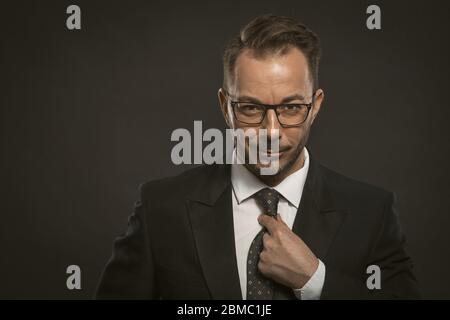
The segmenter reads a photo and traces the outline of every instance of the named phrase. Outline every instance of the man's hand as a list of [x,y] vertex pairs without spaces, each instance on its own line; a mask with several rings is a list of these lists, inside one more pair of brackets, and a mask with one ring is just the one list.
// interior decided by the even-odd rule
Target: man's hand
[[300,289],[306,284],[318,268],[319,261],[313,253],[303,241],[294,233],[289,228],[284,222],[278,214],[276,219],[262,213],[258,218],[259,223],[264,226],[268,230],[263,237],[263,244],[264,248],[261,252],[258,267],[261,273],[267,277],[281,284],[294,289]]

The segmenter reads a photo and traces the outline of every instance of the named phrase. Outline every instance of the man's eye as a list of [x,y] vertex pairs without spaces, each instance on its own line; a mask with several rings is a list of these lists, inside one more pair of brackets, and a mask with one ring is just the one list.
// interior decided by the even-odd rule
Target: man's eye
[[253,105],[241,105],[241,109],[246,112],[255,112],[260,110],[259,106]]
[[297,111],[299,108],[299,106],[295,105],[283,105],[282,108],[282,110],[287,111]]

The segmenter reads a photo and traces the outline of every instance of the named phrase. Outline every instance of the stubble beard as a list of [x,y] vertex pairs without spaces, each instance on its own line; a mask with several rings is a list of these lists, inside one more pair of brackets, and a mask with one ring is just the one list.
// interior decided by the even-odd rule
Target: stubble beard
[[310,128],[308,129],[297,145],[297,146],[291,159],[287,163],[282,166],[280,164],[276,174],[272,175],[262,175],[260,166],[256,164],[245,164],[248,170],[252,172],[256,176],[268,184],[272,181],[280,180],[281,181],[289,175],[291,170],[297,162],[308,140],[309,136]]

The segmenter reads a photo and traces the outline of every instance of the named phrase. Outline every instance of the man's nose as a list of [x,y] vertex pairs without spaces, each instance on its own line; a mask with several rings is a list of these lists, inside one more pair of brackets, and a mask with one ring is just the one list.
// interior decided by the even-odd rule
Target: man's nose
[[264,119],[261,125],[261,129],[266,129],[269,137],[276,134],[280,136],[281,134],[281,127],[276,114],[274,110],[268,110]]
[[262,124],[262,128],[269,130],[274,129],[279,129],[280,126],[275,110],[269,109],[271,110],[267,110],[265,117]]

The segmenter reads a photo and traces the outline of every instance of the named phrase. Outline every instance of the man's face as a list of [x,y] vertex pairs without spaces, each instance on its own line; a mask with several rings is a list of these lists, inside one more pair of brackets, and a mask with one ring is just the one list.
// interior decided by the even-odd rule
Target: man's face
[[[253,129],[258,133],[259,129],[267,129],[269,137],[274,129],[278,129],[279,149],[279,170],[277,175],[286,176],[301,167],[302,161],[300,156],[308,138],[309,131],[314,119],[318,112],[323,98],[323,90],[317,90],[314,104],[305,122],[297,127],[282,127],[274,110],[268,110],[262,124],[255,126],[239,122],[234,116],[229,100],[238,101],[248,101],[266,104],[297,103],[308,103],[312,102],[313,87],[306,58],[302,52],[296,48],[291,48],[285,55],[273,55],[257,59],[247,49],[237,57],[232,85],[228,89],[229,95],[228,99],[222,89],[219,90],[219,98],[225,118],[229,126],[236,129],[240,128],[244,130]],[[260,162],[256,164],[246,166],[253,172],[259,174],[261,166]]]

